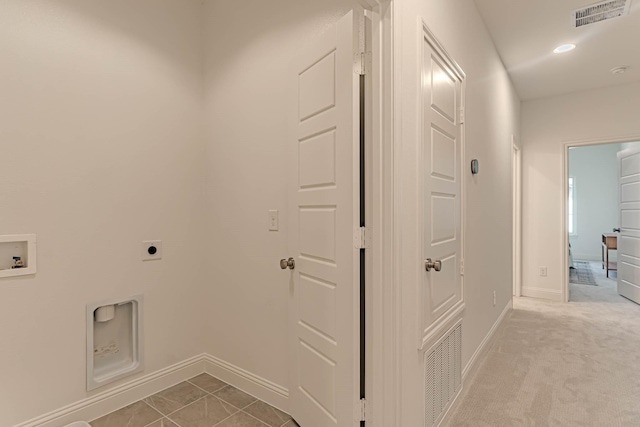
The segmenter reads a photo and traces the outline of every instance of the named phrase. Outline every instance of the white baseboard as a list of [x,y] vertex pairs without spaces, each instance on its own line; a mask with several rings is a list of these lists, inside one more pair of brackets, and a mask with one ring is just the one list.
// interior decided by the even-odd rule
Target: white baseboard
[[562,292],[559,290],[553,290],[541,288],[529,287],[522,287],[522,296],[555,301],[562,302]]
[[289,393],[288,389],[269,380],[265,379],[246,370],[208,354],[205,357],[205,372],[214,376],[279,409],[288,413]]
[[468,362],[462,372],[462,379],[460,389],[454,398],[452,403],[440,422],[438,426],[445,426],[450,420],[451,416],[457,407],[461,400],[460,398],[463,394],[465,380],[478,369],[479,365],[478,363],[488,351],[497,338],[496,332],[501,328],[508,315],[511,311],[513,307],[513,301],[511,300],[504,308],[500,315],[493,325]]
[[222,360],[208,354],[201,354],[160,370],[53,411],[16,425],[13,427],[62,427],[77,421],[90,421],[119,409],[181,382],[205,372],[209,373],[234,386],[274,406],[286,411],[288,404],[288,390],[281,386]]
[[496,333],[500,328],[513,307],[513,301],[512,298],[504,308],[500,315],[474,353],[465,367],[462,372],[462,382],[466,379],[470,373],[475,371],[478,367],[477,363],[487,352],[495,340],[496,338]]
[[51,412],[14,426],[15,427],[61,427],[76,421],[90,421],[128,405],[164,389],[204,372],[204,355],[199,355],[123,384]]

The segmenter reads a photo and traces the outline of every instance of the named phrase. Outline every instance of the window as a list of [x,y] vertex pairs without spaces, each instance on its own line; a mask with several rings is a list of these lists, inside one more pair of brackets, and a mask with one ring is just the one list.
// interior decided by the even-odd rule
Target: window
[[575,177],[569,177],[568,182],[568,231],[570,235],[577,235],[576,218],[576,200],[575,181]]

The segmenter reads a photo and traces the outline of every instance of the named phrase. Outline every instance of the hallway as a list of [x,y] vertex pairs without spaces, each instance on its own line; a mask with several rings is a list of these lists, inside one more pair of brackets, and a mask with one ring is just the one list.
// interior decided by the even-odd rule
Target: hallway
[[527,298],[514,299],[514,309],[473,378],[467,379],[466,392],[451,418],[450,426],[640,426],[640,406],[636,403],[640,392],[640,373],[637,366],[640,361],[640,307],[616,294],[616,280],[607,279],[596,263],[592,263],[592,270],[598,286],[570,285],[571,304],[563,304]]

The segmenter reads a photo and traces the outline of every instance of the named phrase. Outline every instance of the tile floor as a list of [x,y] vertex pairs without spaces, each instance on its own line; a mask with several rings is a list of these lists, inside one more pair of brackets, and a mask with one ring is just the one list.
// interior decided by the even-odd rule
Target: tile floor
[[204,373],[93,421],[89,424],[93,427],[248,427],[299,427],[289,415],[257,399],[210,375]]

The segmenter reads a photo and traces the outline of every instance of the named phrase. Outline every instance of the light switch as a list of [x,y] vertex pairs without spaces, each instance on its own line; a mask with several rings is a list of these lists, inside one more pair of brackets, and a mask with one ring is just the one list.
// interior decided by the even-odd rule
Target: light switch
[[269,231],[279,231],[279,227],[278,210],[269,210],[268,213]]

